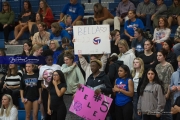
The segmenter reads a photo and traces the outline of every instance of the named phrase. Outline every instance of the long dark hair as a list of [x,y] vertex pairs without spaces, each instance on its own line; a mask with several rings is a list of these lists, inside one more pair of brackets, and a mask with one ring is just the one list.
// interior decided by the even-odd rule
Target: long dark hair
[[[54,72],[57,72],[59,76],[61,84],[62,83],[66,83],[64,75],[62,71],[61,70],[57,70],[53,72],[54,75]],[[50,89],[54,86],[52,82],[53,82],[53,75],[49,84],[49,89]]]
[[[23,4],[24,6],[24,3],[27,3],[28,5],[28,10],[31,11],[32,11],[32,7],[30,1],[26,0],[23,2]],[[26,11],[24,8],[23,6],[23,8],[23,12],[27,12]]]
[[129,67],[126,65],[121,65],[119,68],[125,69],[123,70],[127,73],[125,77],[128,78],[132,78]]
[[[33,46],[31,42],[24,42],[23,46],[25,44],[26,44],[30,47],[29,54],[31,51]],[[23,56],[27,56],[24,50],[23,51],[21,55]]]
[[96,7],[98,11],[97,12],[94,10],[94,14],[97,15],[98,15],[102,14],[103,10],[103,5],[102,7],[101,3],[96,3],[95,5],[94,3],[94,8]]
[[147,76],[147,73],[150,71],[154,72],[155,76],[153,82],[160,85],[162,89],[163,94],[164,94],[164,90],[163,83],[159,78],[157,73],[155,69],[153,68],[149,68],[146,73],[144,78],[143,83],[140,90],[140,95],[143,96],[143,93],[145,88],[149,82],[149,80]]

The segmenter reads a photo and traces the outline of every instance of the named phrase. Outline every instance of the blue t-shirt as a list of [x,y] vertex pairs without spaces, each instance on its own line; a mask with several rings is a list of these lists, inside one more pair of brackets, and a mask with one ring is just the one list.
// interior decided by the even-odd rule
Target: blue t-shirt
[[62,38],[65,37],[69,39],[70,41],[71,39],[71,38],[67,31],[66,30],[62,30],[59,36],[55,36],[51,31],[50,34],[50,40],[56,40],[60,43],[58,44],[61,45]]
[[67,15],[67,14],[71,16],[73,22],[78,16],[82,16],[83,18],[84,14],[84,9],[82,5],[78,3],[74,5],[70,3],[69,3],[67,4],[66,4],[62,10],[62,13],[66,15]]
[[[64,22],[60,22],[60,26],[64,29],[66,30],[66,28],[72,28],[72,26],[67,26]],[[73,34],[73,30],[69,31],[67,31],[71,37]]]
[[134,36],[134,32],[137,28],[144,29],[144,25],[142,21],[141,20],[136,18],[137,19],[133,22],[130,22],[130,24],[129,24],[129,20],[126,21],[124,27],[124,28],[127,32],[129,35]]
[[[120,92],[119,94],[118,92],[116,93],[115,104],[118,106],[123,106],[127,103],[133,100],[132,99],[132,98],[128,96],[127,96]],[[116,85],[120,88],[124,90],[129,91],[128,84],[128,82],[129,78],[124,79],[118,78],[116,80]]]

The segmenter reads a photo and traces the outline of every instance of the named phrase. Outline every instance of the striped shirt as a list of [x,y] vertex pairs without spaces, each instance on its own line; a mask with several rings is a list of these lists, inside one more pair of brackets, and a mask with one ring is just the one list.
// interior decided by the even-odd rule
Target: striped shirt
[[20,82],[22,78],[22,74],[23,74],[21,70],[18,70],[18,71],[17,75],[13,76],[8,76],[6,75],[4,82],[7,86],[15,86],[20,85]]

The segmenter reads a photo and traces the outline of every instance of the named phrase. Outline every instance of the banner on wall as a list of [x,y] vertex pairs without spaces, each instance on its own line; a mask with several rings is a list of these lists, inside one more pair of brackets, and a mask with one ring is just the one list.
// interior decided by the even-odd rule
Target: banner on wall
[[69,111],[70,111],[75,114],[85,119],[86,120],[104,120],[107,114],[109,109],[112,102],[112,99],[102,94],[98,95],[95,94],[93,90],[85,86],[81,86],[81,88],[77,90],[75,96],[69,109]]
[[110,32],[109,25],[85,25],[83,26],[73,26],[73,33],[75,41],[74,44],[74,50],[75,54],[98,54],[109,53],[111,52],[110,47],[110,39],[109,41]]

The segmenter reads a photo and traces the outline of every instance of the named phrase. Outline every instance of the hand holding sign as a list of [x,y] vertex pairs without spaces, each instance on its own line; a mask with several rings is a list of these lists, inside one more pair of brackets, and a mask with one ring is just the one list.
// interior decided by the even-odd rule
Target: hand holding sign
[[95,92],[91,89],[85,86],[81,85],[77,91],[75,95],[74,99],[69,110],[75,114],[87,120],[104,120],[111,104],[112,100],[112,99],[102,94],[95,94]]

